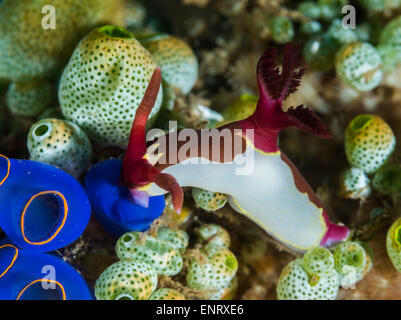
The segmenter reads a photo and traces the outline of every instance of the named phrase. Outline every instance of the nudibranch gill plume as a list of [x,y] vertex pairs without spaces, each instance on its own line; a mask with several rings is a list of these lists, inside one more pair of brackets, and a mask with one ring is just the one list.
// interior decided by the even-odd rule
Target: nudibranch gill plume
[[[269,234],[294,250],[303,251],[315,246],[327,246],[346,239],[349,235],[349,228],[330,222],[321,202],[293,164],[280,149],[277,144],[279,131],[292,126],[321,138],[331,138],[327,128],[310,109],[301,106],[289,108],[286,112],[282,108],[282,101],[296,90],[304,73],[302,66],[303,60],[300,47],[289,43],[285,45],[281,72],[276,63],[277,53],[275,48],[268,49],[257,64],[257,77],[260,94],[256,110],[251,116],[243,120],[227,124],[216,129],[217,133],[230,132],[232,140],[221,138],[219,148],[214,148],[212,139],[202,139],[203,130],[184,129],[179,132],[171,132],[146,143],[146,123],[156,99],[160,85],[160,69],[156,69],[141,104],[136,113],[122,169],[122,181],[130,190],[135,201],[146,206],[149,196],[158,196],[170,191],[175,209],[180,212],[183,201],[183,192],[181,187],[194,187],[229,194],[229,202],[233,209],[245,215],[259,225]],[[245,174],[238,174],[237,168],[243,166],[244,156],[251,156],[253,169]],[[240,147],[235,143],[240,135]],[[227,150],[231,150],[226,158]]]

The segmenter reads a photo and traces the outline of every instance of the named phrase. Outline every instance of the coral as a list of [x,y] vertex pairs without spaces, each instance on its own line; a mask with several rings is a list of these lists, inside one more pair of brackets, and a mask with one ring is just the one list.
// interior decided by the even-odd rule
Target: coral
[[387,160],[393,151],[395,146],[396,140],[393,132],[389,125],[381,118],[379,116],[366,114],[361,114],[353,119],[347,126],[345,134],[345,148],[347,159],[352,166],[359,168],[368,174],[373,173],[379,169]]
[[51,93],[51,86],[45,81],[40,81],[34,80],[34,81],[19,83],[13,83],[9,86],[6,97],[8,107],[12,113],[18,116],[34,117],[38,115],[41,111],[47,107],[51,101],[52,96]]
[[339,189],[339,195],[344,198],[351,199],[364,199],[368,197],[371,193],[370,180],[368,177],[361,169],[352,167],[346,170],[341,177]]
[[367,91],[371,90],[379,85],[382,79],[382,72],[380,68],[381,62],[381,58],[379,53],[370,43],[354,42],[343,47],[337,54],[335,63],[336,71],[340,79],[355,89],[362,91]]
[[[59,93],[60,105],[65,118],[77,124],[88,134],[89,138],[102,145],[126,146],[136,110],[143,97],[156,65],[154,60],[150,54],[135,38],[130,32],[122,28],[114,26],[105,26],[96,29],[83,39],[75,50],[60,80]],[[162,102],[162,90],[160,90],[156,104],[151,114],[152,119],[158,112]]]
[[[139,232],[129,232],[120,237],[116,245],[116,251],[117,255],[121,260],[142,261],[152,266],[156,273],[172,276],[177,274],[182,270],[183,262],[180,250],[176,245],[172,245],[169,240],[156,238],[151,236],[145,236],[143,240]],[[181,239],[176,240],[180,241]]]
[[388,255],[395,269],[399,272],[401,272],[401,232],[400,234],[401,226],[401,218],[399,218],[392,224],[387,233],[386,242],[386,246]]
[[92,152],[91,145],[84,131],[74,124],[68,121],[53,119],[45,119],[36,123],[32,126],[28,135],[28,140],[27,144],[31,160],[39,161],[53,165],[60,168],[78,178],[83,172],[87,170],[90,164]]
[[381,194],[389,195],[392,194],[398,194],[401,190],[401,167],[398,165],[385,165],[376,172],[373,179],[372,184],[373,188]]
[[95,295],[98,300],[147,300],[155,290],[158,282],[157,274],[153,268],[145,262],[139,261],[119,261],[105,269],[96,282],[95,289]]
[[277,297],[281,300],[333,300],[337,297],[338,291],[338,274],[334,267],[334,260],[331,252],[323,248],[311,248],[305,255],[303,259],[298,258],[289,263],[283,270],[278,281],[277,288]]
[[227,195],[221,193],[209,191],[197,188],[193,188],[192,191],[192,195],[195,202],[197,206],[207,211],[215,211],[221,208],[226,204],[228,197]]
[[146,35],[137,38],[141,43],[152,55],[158,67],[161,67],[163,79],[172,86],[181,90],[181,92],[185,94],[189,93],[195,84],[198,78],[198,64],[197,59],[191,47],[183,40],[174,36],[166,34],[156,34],[154,35]]
[[149,300],[186,300],[184,296],[178,291],[174,289],[165,288],[161,288],[154,292],[149,298]]
[[46,29],[41,26],[46,17],[42,12],[42,8],[50,4],[48,0],[23,0],[19,1],[5,0],[0,5],[0,45],[2,49],[0,53],[0,78],[5,78],[17,82],[25,81],[39,77],[51,76],[58,72],[71,53],[74,47],[82,37],[96,25],[107,22],[119,24],[123,21],[122,0],[89,0],[84,2],[80,0],[55,0],[50,3],[56,10],[56,29]]

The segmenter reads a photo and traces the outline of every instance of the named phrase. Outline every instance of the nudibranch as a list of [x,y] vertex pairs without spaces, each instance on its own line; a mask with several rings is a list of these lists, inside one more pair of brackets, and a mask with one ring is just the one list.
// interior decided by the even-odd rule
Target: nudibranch
[[[303,75],[301,47],[290,44],[286,44],[283,57],[282,71],[276,66],[276,49],[270,48],[261,58],[257,67],[257,77],[260,94],[256,110],[251,116],[246,119],[228,124],[213,130],[199,130],[185,129],[160,136],[147,143],[145,137],[145,125],[157,96],[160,84],[160,69],[155,71],[141,105],[136,113],[122,169],[123,183],[128,187],[137,203],[146,205],[148,196],[158,196],[170,191],[175,209],[180,212],[183,201],[182,186],[195,187],[229,195],[229,204],[237,211],[245,215],[258,224],[269,234],[294,250],[303,251],[315,246],[327,246],[345,239],[349,236],[349,229],[344,226],[332,223],[318,198],[294,165],[279,148],[277,143],[279,131],[292,126],[322,138],[329,138],[330,134],[325,126],[312,111],[302,105],[283,111],[281,102],[296,90]],[[214,149],[214,139],[204,138],[206,134],[218,135],[219,147]],[[242,171],[244,165],[252,169]]]
[[67,263],[55,255],[22,250],[13,244],[7,239],[0,241],[0,300],[93,300],[91,292],[86,283],[79,273]]
[[11,241],[18,247],[26,251],[45,252],[52,251],[65,246],[76,240],[84,231],[90,219],[91,209],[87,195],[80,183],[73,177],[67,173],[53,166],[35,161],[10,159],[0,154],[0,227]]

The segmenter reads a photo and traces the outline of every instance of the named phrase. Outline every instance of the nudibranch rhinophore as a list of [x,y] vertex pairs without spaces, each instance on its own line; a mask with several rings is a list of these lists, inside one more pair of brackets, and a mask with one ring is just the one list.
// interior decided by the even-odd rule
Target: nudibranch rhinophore
[[91,292],[86,283],[77,271],[62,259],[51,254],[40,253],[23,250],[10,243],[8,239],[3,239],[0,243],[0,300],[93,300]]
[[[270,48],[261,58],[257,67],[257,77],[260,95],[256,110],[250,117],[209,131],[186,129],[161,136],[146,144],[145,135],[146,121],[156,100],[160,84],[160,70],[156,69],[141,104],[136,113],[126,154],[123,162],[122,175],[123,183],[130,188],[133,198],[139,204],[146,204],[146,198],[171,192],[173,203],[178,213],[182,207],[183,197],[182,186],[196,187],[229,195],[229,203],[237,211],[245,215],[258,224],[269,234],[294,250],[303,251],[315,246],[329,246],[334,243],[346,239],[349,235],[349,229],[344,226],[331,223],[326,212],[318,198],[294,165],[283,153],[277,145],[278,135],[282,129],[292,126],[322,138],[329,138],[330,134],[325,126],[312,111],[302,106],[292,107],[285,112],[282,108],[282,101],[295,91],[303,74],[301,48],[288,43],[285,47],[281,73],[276,64],[276,49]],[[204,139],[205,133],[220,134],[216,140],[220,143],[216,149],[214,139]],[[238,170],[245,166],[252,170]]]
[[84,231],[90,219],[91,209],[87,195],[80,183],[73,177],[67,173],[53,166],[35,161],[10,159],[0,154],[0,227],[11,241],[21,249],[39,252],[46,252],[56,250],[65,246],[76,240]]

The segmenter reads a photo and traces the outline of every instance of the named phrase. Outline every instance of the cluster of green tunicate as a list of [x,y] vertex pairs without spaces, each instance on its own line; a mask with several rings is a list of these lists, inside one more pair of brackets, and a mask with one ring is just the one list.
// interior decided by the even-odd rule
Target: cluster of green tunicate
[[[347,158],[351,168],[346,171],[341,178],[340,191],[340,195],[345,198],[356,199],[362,199],[368,197],[371,191],[371,186],[377,191],[382,194],[393,194],[401,191],[401,168],[397,165],[393,165],[388,163],[389,158],[394,150],[396,142],[395,136],[390,126],[380,117],[376,115],[366,114],[361,114],[353,119],[346,128],[345,137],[345,149]],[[368,177],[374,174],[373,180]]]
[[[356,8],[348,5],[347,0],[317,0],[315,1],[302,1],[296,8],[305,18],[300,22],[299,35],[305,45],[303,47],[304,58],[310,68],[320,71],[328,71],[335,68],[338,77],[342,82],[356,90],[363,91],[369,91],[379,86],[383,77],[383,72],[390,72],[401,59],[400,48],[401,31],[400,16],[388,23],[382,31],[377,23],[379,19],[372,17],[372,12],[376,13],[399,7],[400,0],[360,0],[365,12],[370,18],[360,23],[354,19],[355,15],[351,10]],[[294,34],[293,21],[287,17],[274,17],[270,23],[271,37],[274,42],[285,43],[298,36]],[[381,7],[374,11],[373,7]]]
[[45,81],[32,80],[34,81],[23,82],[21,83],[12,83],[9,87],[6,96],[6,102],[11,113],[17,116],[34,117],[38,116],[49,104],[52,98],[51,89],[50,85]]
[[235,255],[229,250],[230,242],[230,237],[228,232],[220,226],[215,224],[205,224],[196,229],[198,237],[198,243],[202,246],[198,255],[190,259],[187,276],[187,285],[191,288],[203,291],[208,299],[216,300],[225,299],[230,299],[235,293],[237,286],[236,274],[238,267],[238,262]]
[[216,192],[208,191],[203,189],[197,188],[193,188],[192,191],[193,198],[197,207],[199,207],[207,211],[215,211],[222,208],[226,204],[228,197],[226,194]]
[[107,268],[101,275],[96,282],[95,289],[95,294],[98,299],[105,300],[127,299],[134,300],[143,300],[147,299],[156,300],[181,300],[185,299],[182,294],[172,289],[166,288],[162,288],[156,291],[158,280],[158,275],[176,275],[181,271],[183,264],[182,255],[188,244],[188,236],[183,230],[175,230],[167,228],[161,228],[156,237],[137,232],[128,232],[122,235],[117,242],[116,247],[116,252],[120,261]]
[[393,265],[397,270],[399,272],[401,272],[401,218],[399,218],[393,223],[387,233],[386,244],[387,252]]
[[130,260],[135,261],[140,260],[152,266],[156,273],[170,276],[177,275],[181,271],[183,264],[182,252],[185,251],[186,247],[188,244],[188,235],[183,231],[176,231],[168,229],[167,231],[162,231],[161,237],[145,236],[143,238],[141,232],[132,232],[126,233],[119,238],[116,245],[116,252],[118,257],[122,260]]
[[182,230],[163,227],[155,231],[155,235],[149,235],[144,233],[132,231],[121,235],[116,244],[116,252],[120,261],[107,268],[96,281],[95,294],[97,298],[108,300],[120,299],[179,300],[184,300],[185,296],[181,292],[171,288],[161,288],[157,290],[158,276],[175,276],[181,273],[184,264],[183,257],[187,257],[188,261],[186,272],[187,286],[191,289],[200,292],[205,298],[215,300],[230,299],[234,297],[238,284],[236,274],[238,267],[238,262],[235,255],[229,249],[230,237],[227,231],[219,225],[213,224],[203,224],[194,231],[198,237],[196,244],[198,250],[191,250],[197,253],[185,255],[189,242],[188,234]]
[[68,121],[56,119],[44,119],[32,125],[28,135],[27,144],[31,160],[39,161],[53,165],[62,169],[76,177],[79,177],[90,166],[92,151],[90,142],[84,131],[74,124]]
[[363,245],[357,242],[346,241],[335,246],[333,254],[328,248],[316,247],[310,249],[304,254],[303,258],[296,259],[288,264],[283,270],[280,276],[277,287],[277,297],[281,300],[332,300],[336,299],[340,287],[349,288],[364,277],[371,267],[372,263],[372,258]]

